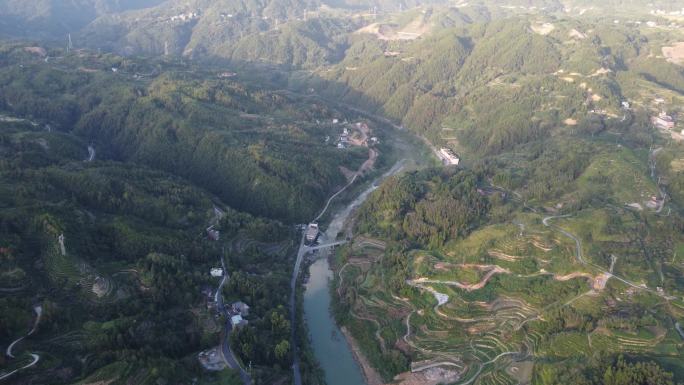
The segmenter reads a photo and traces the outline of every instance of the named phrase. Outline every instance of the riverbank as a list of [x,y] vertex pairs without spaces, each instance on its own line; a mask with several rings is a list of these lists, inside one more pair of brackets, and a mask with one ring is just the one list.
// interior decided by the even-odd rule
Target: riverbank
[[332,278],[332,272],[329,267],[328,258],[317,258],[309,267],[309,281],[305,284],[304,299],[304,314],[312,349],[325,374],[325,380],[328,385],[365,385],[362,369],[355,360],[350,347],[342,337],[343,333],[335,322],[334,318],[330,311],[331,302],[330,285]]
[[343,325],[340,329],[351,349],[354,359],[362,369],[362,373],[367,385],[383,385],[385,384],[380,375],[367,360],[357,342],[348,330]]
[[[315,355],[324,372],[328,385],[363,385],[367,383],[364,379],[365,370],[355,358],[347,339],[342,339],[340,335],[344,335],[339,328],[330,311],[331,296],[330,288],[333,272],[330,268],[327,258],[319,258],[309,266],[309,281],[305,284],[304,299],[304,315],[309,332],[311,344]],[[334,241],[345,228],[351,215],[368,197],[379,185],[384,179],[403,170],[406,160],[402,158],[394,166],[363,189],[353,201],[341,207],[337,207],[324,233],[320,235],[319,242],[324,243]],[[302,237],[296,269],[307,250],[304,246]],[[373,385],[382,384],[381,380]],[[328,253],[324,249],[320,253]],[[365,368],[371,368],[367,363]]]

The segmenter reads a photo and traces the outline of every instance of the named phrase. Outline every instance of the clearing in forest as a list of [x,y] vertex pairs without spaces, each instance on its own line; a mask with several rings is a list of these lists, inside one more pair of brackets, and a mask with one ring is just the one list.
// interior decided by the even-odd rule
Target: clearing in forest
[[684,42],[679,42],[671,46],[662,48],[662,52],[665,57],[669,62],[680,65],[684,65]]

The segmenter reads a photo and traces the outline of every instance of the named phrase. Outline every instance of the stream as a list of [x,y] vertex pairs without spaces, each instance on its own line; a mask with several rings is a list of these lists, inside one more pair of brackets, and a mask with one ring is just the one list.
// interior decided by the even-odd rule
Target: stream
[[[330,311],[331,297],[330,283],[333,277],[326,254],[322,254],[323,258],[318,258],[309,268],[309,281],[305,284],[304,303],[304,314],[309,332],[311,342],[315,356],[325,373],[325,380],[328,385],[366,385],[362,370],[359,365],[354,359],[351,349]],[[344,227],[345,223],[354,209],[360,206],[384,179],[401,171],[406,163],[402,159],[391,169],[372,183],[367,189],[362,192],[349,204],[339,209],[334,215],[325,232],[321,236],[321,243],[335,240]],[[321,249],[320,253],[328,253]]]

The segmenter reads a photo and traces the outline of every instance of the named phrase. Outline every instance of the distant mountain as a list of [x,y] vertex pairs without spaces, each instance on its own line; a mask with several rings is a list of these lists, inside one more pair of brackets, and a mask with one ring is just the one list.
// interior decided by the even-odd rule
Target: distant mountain
[[556,0],[513,1],[511,8],[505,8],[489,1],[472,4],[449,5],[443,0],[412,0],[400,2],[381,0],[212,0],[168,0],[158,6],[99,17],[79,34],[79,44],[125,54],[181,55],[194,58],[215,57],[240,61],[260,61],[291,66],[314,67],[335,62],[346,47],[351,33],[373,22],[380,22],[397,17],[404,25],[413,22],[442,28],[487,21],[495,17],[502,17],[532,8],[559,11],[564,7]]
[[158,6],[144,9],[99,17],[80,34],[80,39],[85,45],[128,54],[136,53],[182,55],[191,55],[195,49],[199,52],[220,50],[224,45],[232,43],[243,36],[268,30],[279,23],[304,18],[305,9],[317,9],[318,3],[314,0],[264,0],[252,1],[218,0],[214,1],[202,0],[183,1],[179,0],[169,0]]
[[58,0],[5,0],[0,3],[0,36],[16,37],[53,38],[71,32],[76,32],[98,17],[107,14],[148,7],[159,4],[163,0],[72,0],[68,1]]

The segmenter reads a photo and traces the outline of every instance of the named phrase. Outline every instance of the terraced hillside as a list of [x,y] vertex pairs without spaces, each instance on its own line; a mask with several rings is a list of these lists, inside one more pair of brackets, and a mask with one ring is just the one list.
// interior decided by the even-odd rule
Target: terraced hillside
[[[681,367],[671,364],[681,357],[684,338],[676,329],[684,314],[684,289],[679,278],[682,268],[679,251],[684,244],[680,206],[661,191],[658,175],[651,175],[649,151],[610,142],[610,132],[593,138],[566,137],[557,141],[549,139],[535,156],[524,150],[480,160],[471,171],[430,170],[395,178],[379,188],[359,212],[356,241],[337,256],[336,313],[362,347],[365,357],[386,381],[394,378],[402,383],[506,384],[553,383],[580,379],[594,365],[584,357],[616,357],[623,354],[641,360],[655,360],[681,376]],[[681,155],[681,144],[670,148]],[[563,164],[572,165],[576,170],[563,170]],[[586,153],[571,147],[576,144],[583,146]],[[651,205],[652,196],[664,201]],[[572,361],[574,370],[563,367]],[[579,155],[583,161],[569,161]],[[553,153],[553,161],[544,153]]]

